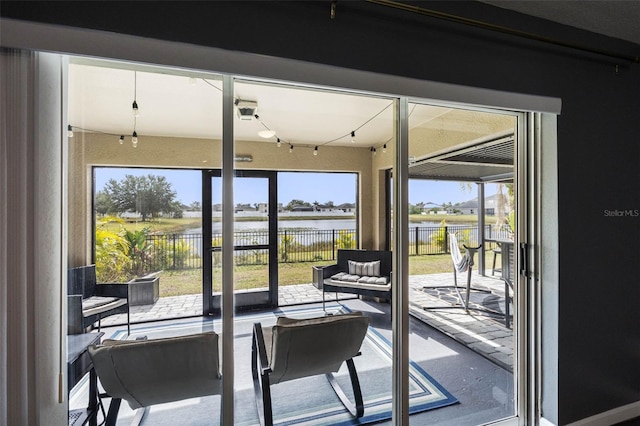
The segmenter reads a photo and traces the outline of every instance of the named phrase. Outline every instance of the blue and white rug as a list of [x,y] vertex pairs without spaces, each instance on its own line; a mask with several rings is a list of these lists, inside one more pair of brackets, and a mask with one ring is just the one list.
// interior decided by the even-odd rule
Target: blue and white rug
[[[391,418],[392,367],[390,342],[377,331],[370,327],[361,350],[362,355],[354,359],[360,382],[365,406],[364,417],[354,420],[342,405],[324,376],[299,379],[271,386],[274,420],[275,425],[361,425]],[[250,355],[253,323],[259,322],[264,326],[274,325],[278,316],[305,318],[323,315],[323,310],[316,308],[298,308],[275,312],[236,316],[234,323],[235,407],[234,416],[236,425],[258,425],[251,373]],[[211,396],[150,407],[144,417],[142,425],[219,425],[221,396]],[[456,399],[417,364],[410,360],[409,371],[410,414],[417,413],[457,403]],[[133,326],[129,341],[144,336],[149,339],[214,331],[221,333],[221,320],[199,318],[162,324],[138,325]],[[123,402],[118,419],[118,425],[129,424],[135,413]],[[347,370],[345,365],[335,376],[351,398],[350,384]],[[104,337],[115,339],[127,339],[125,328]],[[326,309],[331,312],[337,313],[346,309],[338,305]]]

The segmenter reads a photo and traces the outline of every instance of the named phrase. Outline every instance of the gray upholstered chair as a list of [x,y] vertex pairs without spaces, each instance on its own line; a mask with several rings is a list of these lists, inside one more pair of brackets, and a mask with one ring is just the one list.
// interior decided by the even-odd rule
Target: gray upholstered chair
[[214,332],[206,332],[201,334],[141,341],[124,341],[106,340],[100,345],[90,346],[88,350],[93,362],[96,373],[106,393],[112,399],[106,419],[106,425],[115,425],[122,398],[126,400],[132,409],[207,395],[221,394],[221,377],[219,367],[218,335]]
[[[353,358],[360,354],[360,348],[368,330],[369,318],[358,312],[353,313],[298,320],[284,317],[278,318],[276,326],[263,328],[260,323],[254,324],[252,351],[252,370],[257,407],[261,425],[273,425],[273,417],[270,385],[295,379],[325,374],[340,400],[354,417],[358,418],[365,414],[361,390]],[[346,361],[354,393],[354,402],[350,401],[336,381],[332,373],[337,372]]]

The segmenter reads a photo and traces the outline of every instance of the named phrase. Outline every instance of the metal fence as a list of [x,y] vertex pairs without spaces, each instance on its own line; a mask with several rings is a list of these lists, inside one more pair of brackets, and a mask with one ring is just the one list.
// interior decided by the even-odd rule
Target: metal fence
[[[356,229],[310,230],[288,230],[278,231],[278,261],[282,263],[309,262],[336,259],[337,249],[348,248],[356,248]],[[202,234],[166,234],[149,236],[147,240],[147,267],[149,271],[165,270],[196,269],[202,267]],[[455,233],[460,244],[478,246],[478,225],[450,225],[444,226],[409,228],[409,255],[430,255],[445,254],[449,252],[448,233]],[[268,260],[267,249],[252,249],[236,250],[236,265],[251,265],[266,264]],[[234,246],[246,246],[268,244],[268,231],[239,231],[234,234]],[[486,225],[484,232],[485,238],[507,238],[508,229],[496,230],[492,225]],[[213,234],[212,239],[212,247],[221,247],[222,234]],[[214,251],[214,256],[220,257],[220,251]]]

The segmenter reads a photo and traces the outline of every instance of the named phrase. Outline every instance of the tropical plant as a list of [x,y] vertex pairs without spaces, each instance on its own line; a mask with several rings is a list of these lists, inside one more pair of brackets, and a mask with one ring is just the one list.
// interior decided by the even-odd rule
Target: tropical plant
[[147,241],[150,228],[146,227],[141,230],[131,231],[124,229],[123,237],[128,242],[128,248],[125,254],[128,256],[131,261],[131,272],[135,275],[141,276],[146,272],[149,265],[151,248]]
[[113,222],[123,224],[122,219],[115,217],[105,217],[101,219],[96,227],[95,246],[95,255],[96,273],[99,280],[104,282],[115,281],[122,281],[128,278],[130,264],[130,260],[126,253],[128,249],[128,241],[120,234],[106,229],[105,224]]

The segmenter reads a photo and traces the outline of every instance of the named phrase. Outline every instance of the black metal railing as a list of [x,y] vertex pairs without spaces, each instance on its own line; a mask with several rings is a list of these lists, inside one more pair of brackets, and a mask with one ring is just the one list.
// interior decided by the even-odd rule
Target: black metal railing
[[[287,229],[279,231],[277,235],[278,261],[282,263],[309,262],[336,259],[337,250],[343,248],[356,248],[356,229],[308,230]],[[164,234],[147,237],[147,266],[148,271],[167,270],[194,269],[202,267],[202,234]],[[460,244],[478,246],[478,225],[448,225],[447,226],[415,227],[409,229],[409,256],[445,254],[449,252],[448,233],[455,233]],[[268,257],[267,250],[260,248],[252,249],[247,246],[268,244],[268,230],[258,230],[254,231],[239,231],[234,234],[234,245],[244,247],[236,251],[237,265],[257,265],[266,263]],[[508,228],[497,230],[492,225],[486,225],[484,231],[485,238],[506,238],[509,232]],[[212,239],[212,247],[221,247],[222,234],[213,234]],[[214,256],[221,256],[221,251],[214,251]]]

